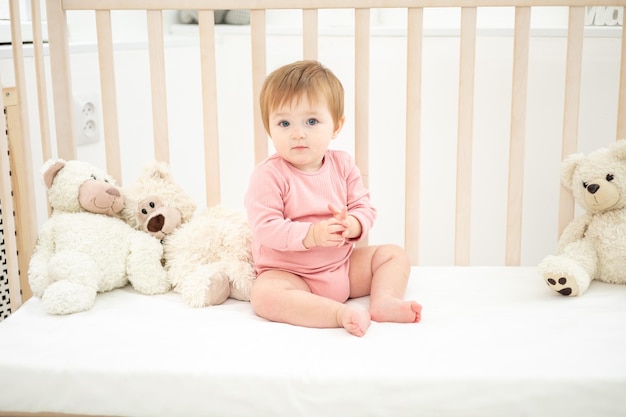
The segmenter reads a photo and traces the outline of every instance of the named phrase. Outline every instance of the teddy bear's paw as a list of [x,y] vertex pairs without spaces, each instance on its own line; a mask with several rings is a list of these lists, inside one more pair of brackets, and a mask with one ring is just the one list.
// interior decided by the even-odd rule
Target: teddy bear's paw
[[249,280],[241,279],[243,280],[237,280],[233,281],[230,285],[231,285],[230,296],[235,299],[243,301],[249,301],[252,288],[253,284],[253,280]]
[[131,244],[126,266],[128,280],[132,285],[135,290],[145,295],[151,295],[167,293],[171,290],[171,285],[166,272],[161,262],[163,252],[163,248],[159,241],[148,234],[140,231],[136,231],[132,235]]
[[249,301],[252,288],[256,275],[252,266],[246,263],[242,263],[235,273],[231,274],[230,291],[230,296],[235,299],[243,301]]
[[230,294],[230,290],[229,281],[226,275],[218,271],[213,271],[209,268],[205,266],[198,268],[184,279],[177,288],[186,303],[192,307],[203,307],[221,304],[227,299]]
[[574,279],[566,274],[558,274],[554,275],[548,275],[544,277],[547,284],[551,289],[562,295],[567,296],[577,296],[579,292],[578,285]]
[[29,266],[28,277],[29,285],[33,294],[40,299],[43,295],[45,290],[50,284],[50,280],[48,272],[48,263],[43,261],[36,257],[38,255],[36,254],[32,256]]
[[93,287],[67,281],[57,281],[49,286],[45,291],[42,297],[42,305],[48,314],[63,315],[89,310],[94,305],[97,292]]
[[548,286],[554,291],[565,296],[579,296],[583,294],[589,286],[591,279],[590,272],[580,263],[565,255],[549,255],[540,262],[538,269]]
[[166,280],[161,279],[147,280],[140,280],[134,277],[132,281],[131,279],[131,284],[135,290],[144,295],[155,295],[164,294],[170,291],[171,287],[170,283]]
[[[155,295],[167,293],[171,290],[171,285],[168,279],[167,274],[161,267],[152,265],[152,269],[147,269],[144,271],[138,271],[129,269],[129,280],[134,289],[144,295]],[[151,274],[146,274],[149,270]]]

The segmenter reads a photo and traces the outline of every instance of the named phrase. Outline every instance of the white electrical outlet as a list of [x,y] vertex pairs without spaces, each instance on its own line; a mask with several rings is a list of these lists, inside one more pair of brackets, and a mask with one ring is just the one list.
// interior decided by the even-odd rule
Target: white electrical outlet
[[74,131],[76,143],[78,145],[90,144],[99,141],[101,133],[101,118],[99,110],[99,96],[94,93],[89,94],[79,94],[74,97]]

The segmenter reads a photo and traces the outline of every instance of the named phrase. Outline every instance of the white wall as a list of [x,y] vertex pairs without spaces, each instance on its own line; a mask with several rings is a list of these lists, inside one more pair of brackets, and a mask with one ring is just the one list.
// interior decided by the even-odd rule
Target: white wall
[[[446,15],[447,31],[439,31],[428,18],[424,47],[422,139],[421,260],[424,265],[452,264],[453,259],[459,39],[454,34],[455,13]],[[472,219],[472,264],[503,264],[511,89],[512,36],[506,31],[481,32],[477,42]],[[566,45],[562,30],[547,32],[535,31],[531,40],[525,173],[522,264],[533,265],[555,248],[558,184],[564,93],[563,77]],[[374,14],[373,18],[394,24],[373,31],[371,58],[371,135],[370,188],[380,216],[370,238],[371,243],[388,242],[403,244],[404,211],[403,198],[404,153],[405,51],[401,10],[386,15]],[[241,208],[248,177],[253,165],[251,83],[249,76],[251,50],[247,27],[219,27],[217,41],[220,63],[218,67],[219,118],[223,204]],[[172,168],[177,178],[202,205],[204,186],[201,146],[202,136],[198,36],[193,34],[168,36],[166,55],[167,89]],[[113,33],[118,42],[115,55],[117,89],[122,147],[123,182],[132,181],[143,163],[153,158],[148,57],[140,25]],[[619,40],[615,32],[590,32],[585,42],[579,147],[583,153],[607,144],[615,139]],[[334,146],[352,152],[354,129],[353,39],[348,31],[331,29],[351,20],[342,15],[320,16],[321,34],[318,58],[338,74],[346,89],[346,126]],[[89,25],[72,28],[72,34],[82,33],[80,42],[76,41],[71,62],[75,94],[96,92],[99,85],[97,55],[89,43]],[[268,41],[268,70],[302,57],[298,31],[275,31]],[[80,147],[78,157],[104,166],[102,142]],[[0,59],[0,74],[5,85],[12,80],[10,59]],[[37,119],[31,119],[34,148],[39,146]],[[45,218],[45,202],[42,189],[38,205],[40,222]],[[113,26],[120,28],[137,19],[128,15]],[[36,107],[33,85],[29,89],[29,106]],[[510,27],[511,15],[501,16],[502,27]],[[534,18],[533,27],[544,28],[545,20]],[[39,153],[34,155],[35,168],[41,164]]]

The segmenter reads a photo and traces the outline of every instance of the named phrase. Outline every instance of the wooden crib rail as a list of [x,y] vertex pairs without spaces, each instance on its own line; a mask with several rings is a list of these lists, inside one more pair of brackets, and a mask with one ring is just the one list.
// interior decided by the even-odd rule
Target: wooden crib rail
[[[370,68],[370,10],[376,8],[402,8],[408,10],[407,33],[405,220],[405,244],[413,265],[419,264],[420,199],[421,151],[423,9],[433,7],[461,7],[458,116],[455,229],[455,265],[470,264],[473,150],[477,9],[483,7],[514,7],[515,11],[510,135],[509,150],[505,265],[519,265],[521,256],[523,192],[531,10],[536,7],[569,6],[569,16],[562,144],[562,156],[577,150],[585,6],[624,6],[624,0],[320,0],[295,2],[287,0],[123,0],[47,0],[49,35],[58,154],[69,159],[76,157],[76,148],[73,140],[71,103],[72,95],[66,12],[76,10],[94,10],[96,21],[107,168],[116,178],[122,178],[111,12],[117,10],[145,10],[148,30],[155,158],[169,161],[169,147],[162,11],[179,9],[198,9],[203,108],[206,203],[210,205],[220,202],[220,153],[218,142],[214,9],[249,9],[251,14],[252,70],[255,162],[262,160],[268,153],[267,141],[258,106],[260,88],[267,71],[266,10],[301,8],[303,58],[314,59],[318,57],[318,9],[354,8],[355,157],[367,185],[369,177],[370,112],[369,108]],[[616,138],[626,137],[626,36],[622,30],[620,79],[618,97]],[[561,190],[558,235],[574,214],[573,198]]]
[[237,9],[265,10],[276,9],[330,9],[351,8],[355,9],[390,8],[455,7],[519,7],[542,6],[566,6],[573,7],[596,6],[619,6],[624,4],[618,0],[459,0],[320,0],[302,0],[295,4],[293,0],[240,0],[235,3],[230,0],[183,0],[179,1],[165,0],[108,0],[104,2],[99,0],[61,0],[64,10],[144,10],[193,9],[204,10]]

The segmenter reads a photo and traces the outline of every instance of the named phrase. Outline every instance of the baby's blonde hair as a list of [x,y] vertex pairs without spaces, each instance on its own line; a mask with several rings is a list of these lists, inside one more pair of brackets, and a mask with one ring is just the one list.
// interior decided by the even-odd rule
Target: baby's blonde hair
[[265,80],[260,93],[260,102],[261,114],[265,129],[269,133],[269,118],[271,111],[290,103],[295,100],[296,104],[304,96],[314,104],[327,103],[336,128],[343,115],[344,111],[344,89],[338,78],[327,68],[317,61],[313,60],[304,60],[285,65],[270,73]]

